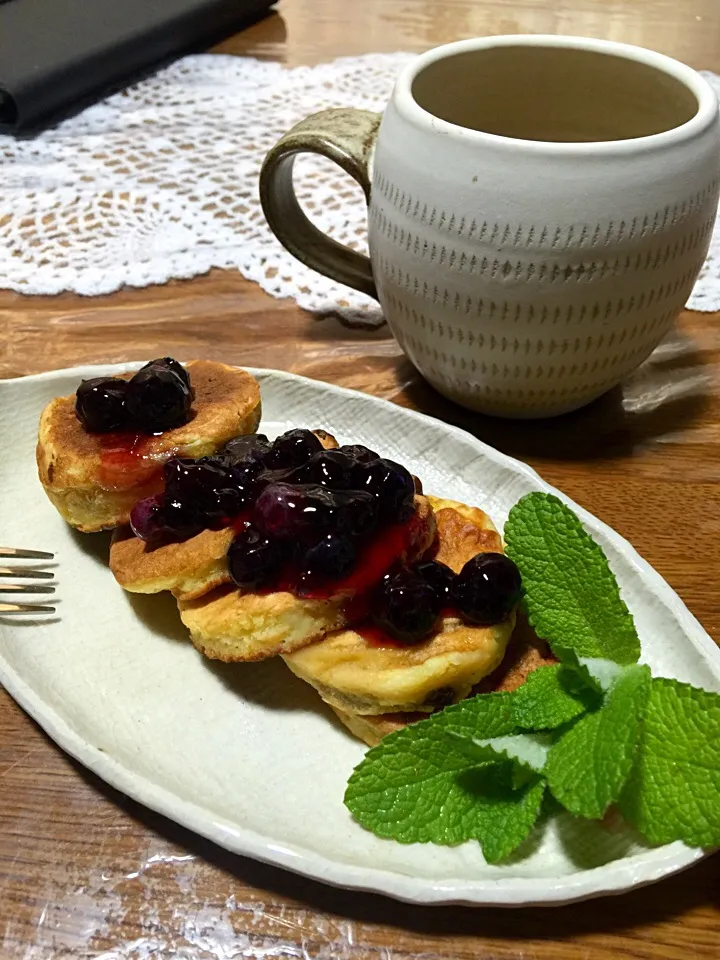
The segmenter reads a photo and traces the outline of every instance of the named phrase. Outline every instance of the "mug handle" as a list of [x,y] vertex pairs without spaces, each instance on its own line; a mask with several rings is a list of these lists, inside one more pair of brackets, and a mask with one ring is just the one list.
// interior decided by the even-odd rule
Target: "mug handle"
[[304,152],[315,153],[333,160],[360,184],[369,204],[371,187],[368,166],[381,118],[380,114],[354,108],[340,108],[321,111],[300,121],[271,148],[262,165],[259,182],[260,199],[267,222],[278,240],[299,260],[311,268],[337,281],[378,299],[369,257],[353,250],[322,233],[305,215],[296,197],[293,184],[293,167],[296,155]]

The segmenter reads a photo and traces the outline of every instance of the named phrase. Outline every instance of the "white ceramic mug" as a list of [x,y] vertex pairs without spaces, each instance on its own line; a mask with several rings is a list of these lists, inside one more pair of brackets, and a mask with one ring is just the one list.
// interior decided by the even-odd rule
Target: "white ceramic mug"
[[[355,109],[326,110],[299,123],[271,149],[263,166],[259,187],[267,221],[282,243],[306,265],[378,298],[393,334],[419,371],[444,395],[471,409],[504,416],[547,416],[578,408],[608,390],[645,359],[667,332],[686,301],[706,255],[717,208],[720,167],[720,123],[716,95],[703,78],[684,64],[645,49],[601,40],[554,36],[497,36],[449,44],[423,54],[401,72],[383,116]],[[325,236],[304,216],[292,188],[293,157],[307,150],[332,158],[360,182],[369,202],[369,259]]]

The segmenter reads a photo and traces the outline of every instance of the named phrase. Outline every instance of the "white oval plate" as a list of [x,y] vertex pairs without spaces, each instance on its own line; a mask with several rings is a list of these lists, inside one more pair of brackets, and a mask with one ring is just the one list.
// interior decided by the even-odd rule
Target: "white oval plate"
[[[561,817],[528,844],[523,856],[504,866],[488,866],[474,842],[453,849],[430,845],[405,845],[376,838],[352,821],[342,802],[346,779],[365,751],[338,723],[311,689],[293,676],[278,658],[261,664],[227,665],[207,661],[189,644],[170,595],[138,598],[121,591],[106,567],[108,537],[80,535],[69,529],[49,503],[37,479],[34,458],[37,422],[42,408],[52,397],[73,392],[82,377],[112,374],[138,366],[127,364],[59,371],[0,383],[0,517],[2,544],[56,551],[61,615],[53,622],[30,624],[6,620],[0,624],[0,681],[61,747],[117,789],[230,850],[340,886],[376,891],[410,902],[488,905],[557,904],[624,890],[660,879],[697,861],[704,853],[677,843],[650,850],[629,832],[607,832],[596,825]],[[407,465],[423,479],[427,491],[482,506],[502,525],[514,501],[531,490],[554,491],[529,467],[498,452],[460,430],[370,396],[280,372],[252,370],[261,382],[266,433],[301,425],[325,427],[345,442],[362,442]],[[717,692],[720,688],[720,652],[674,592],[625,540],[576,505],[571,504],[606,552],[637,624],[645,658],[657,675],[673,676]]]

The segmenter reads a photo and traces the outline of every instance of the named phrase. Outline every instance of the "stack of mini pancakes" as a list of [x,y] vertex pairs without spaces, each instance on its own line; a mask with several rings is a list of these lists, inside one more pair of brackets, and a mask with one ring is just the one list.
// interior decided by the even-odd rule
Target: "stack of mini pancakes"
[[[432,635],[416,645],[403,645],[381,641],[352,620],[353,597],[344,594],[322,599],[305,599],[284,591],[245,592],[231,582],[226,556],[236,532],[231,528],[206,530],[184,541],[154,546],[135,537],[127,524],[133,503],[162,489],[162,473],[156,468],[171,456],[207,456],[220,451],[230,438],[256,431],[260,413],[260,389],[249,373],[220,364],[198,361],[188,364],[195,392],[192,420],[186,425],[153,438],[149,458],[155,468],[108,483],[101,472],[102,445],[76,421],[72,396],[53,400],[41,417],[38,450],[39,477],[49,496],[67,522],[86,532],[114,527],[109,566],[121,587],[133,593],[172,592],[194,645],[206,656],[228,662],[252,661],[280,655],[293,673],[313,686],[351,732],[372,746],[388,733],[467,696],[483,681],[486,689],[506,689],[522,681],[529,670],[551,660],[545,648],[522,636],[505,658],[516,615],[488,628],[470,624],[451,614],[441,616]],[[479,508],[444,499],[417,494],[415,500],[414,532],[400,561],[410,564],[422,558],[439,560],[457,572],[478,552],[503,552],[502,540],[489,517]],[[333,437],[321,430],[315,432],[327,449],[338,445]]]

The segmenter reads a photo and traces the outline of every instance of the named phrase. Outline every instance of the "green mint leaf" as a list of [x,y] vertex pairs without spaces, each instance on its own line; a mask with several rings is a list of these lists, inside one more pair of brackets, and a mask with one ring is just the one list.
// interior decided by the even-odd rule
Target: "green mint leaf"
[[609,692],[603,706],[579,720],[549,751],[545,771],[551,792],[568,811],[579,816],[594,819],[602,818],[610,804],[618,799],[631,770],[640,736],[642,716],[647,704],[651,683],[650,670],[645,666],[636,665],[626,669]]
[[[514,754],[523,756],[512,715],[513,693],[479,695],[386,737],[378,746],[370,750],[351,776],[345,795],[345,804],[359,823],[379,836],[406,842],[432,842],[452,846],[473,839],[479,842],[488,863],[500,862],[512,853],[529,834],[540,813],[546,786],[544,779],[517,759],[505,759]],[[476,744],[473,738],[486,738],[485,744]]]
[[692,846],[711,847],[720,845],[720,696],[674,680],[655,678],[651,683],[636,761],[620,800],[620,808],[625,818],[637,828],[651,844],[660,844],[681,840]]
[[565,725],[590,709],[597,708],[600,704],[600,698],[597,692],[584,683],[576,671],[562,664],[540,667],[529,674],[525,682],[515,692],[513,704],[513,718],[518,727],[527,730],[549,730]]
[[434,842],[439,844],[454,845],[477,837],[477,797],[458,782],[458,775],[468,771],[470,764],[461,737],[454,741],[446,735],[449,728],[468,737],[496,737],[514,733],[516,729],[512,716],[512,693],[499,693],[479,696],[448,708],[433,716],[389,735],[368,752],[351,776],[345,795],[345,804],[360,824],[379,836],[406,842]]
[[636,662],[640,654],[640,645],[632,617],[620,595],[618,585],[601,548],[585,531],[576,515],[555,496],[536,492],[527,495],[512,507],[504,532],[508,554],[518,566],[522,577],[529,621],[540,637],[548,641],[555,652],[570,649],[581,657],[609,659],[624,665]]
[[577,659],[577,667],[582,675],[588,678],[586,682],[595,689],[606,694],[614,685],[624,670],[623,666],[611,660],[599,658],[582,657]]
[[512,761],[468,770],[457,777],[458,787],[474,800],[470,834],[466,839],[476,839],[480,844],[486,861],[491,864],[502,862],[526,839],[539,817],[546,786],[545,779],[534,773],[519,789],[515,787],[514,766]]
[[564,666],[574,671],[578,677],[580,683],[600,696],[608,690],[607,685],[600,683],[598,679],[590,669],[588,665],[600,662],[610,663],[622,670],[623,668],[611,661],[599,661],[593,658],[581,658],[572,650],[556,644],[554,652]]
[[571,649],[559,647],[554,651],[565,667],[572,670],[576,674],[581,687],[585,687],[599,695],[607,693],[624,670],[625,667],[612,660],[600,658],[580,657]]
[[425,720],[404,729],[393,736],[412,731],[415,735],[420,731],[420,736],[424,736],[423,732],[430,728],[444,729],[449,728],[468,735],[489,738],[503,736],[516,732],[516,726],[513,717],[513,693],[503,692],[478,695],[447,707]]
[[[550,747],[552,742],[545,733],[527,733],[484,739],[469,737],[449,728],[445,734],[451,739],[453,747],[464,752],[470,762],[475,766],[508,761],[522,769],[541,773],[544,769]],[[516,786],[527,782],[527,776],[516,772]]]

